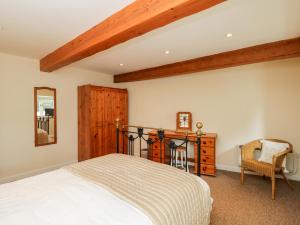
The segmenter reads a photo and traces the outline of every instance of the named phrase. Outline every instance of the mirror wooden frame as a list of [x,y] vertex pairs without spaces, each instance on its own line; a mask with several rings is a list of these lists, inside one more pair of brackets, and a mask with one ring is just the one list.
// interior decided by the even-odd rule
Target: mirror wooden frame
[[[56,90],[55,88],[45,87],[34,87],[34,123],[35,141],[35,145],[36,147],[48,145],[55,144],[57,144],[57,121],[56,104]],[[40,89],[46,89],[54,92],[54,113],[53,111],[54,119],[54,141],[48,143],[40,144],[38,142],[38,136],[37,119],[37,102],[38,90],[42,90]]]
[[[179,131],[191,131],[192,129],[192,113],[190,112],[177,112],[176,126],[176,130]],[[185,128],[181,127],[180,126],[180,114],[188,114],[189,118],[188,125],[189,126]]]

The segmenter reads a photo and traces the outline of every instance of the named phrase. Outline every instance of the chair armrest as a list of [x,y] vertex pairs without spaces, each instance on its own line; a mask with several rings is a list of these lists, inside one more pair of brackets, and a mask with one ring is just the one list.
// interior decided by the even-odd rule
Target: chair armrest
[[280,152],[278,153],[273,155],[272,162],[273,167],[274,169],[277,168],[281,168],[282,166],[283,161],[285,157],[288,153],[292,152],[292,148],[291,150],[290,148],[282,152]]
[[281,156],[285,155],[291,152],[291,149],[288,149],[282,152],[280,152],[278,153],[273,155],[273,158],[277,158]]
[[253,141],[244,145],[241,145],[239,146],[241,150],[241,160],[253,159],[255,149],[256,150],[261,150],[261,144],[260,140],[255,140],[257,141]]

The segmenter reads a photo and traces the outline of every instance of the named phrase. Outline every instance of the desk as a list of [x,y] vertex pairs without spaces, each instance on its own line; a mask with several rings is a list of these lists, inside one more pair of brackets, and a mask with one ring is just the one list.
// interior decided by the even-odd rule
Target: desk
[[[201,152],[200,150],[201,159],[200,166],[201,174],[203,174],[215,176],[216,174],[215,158],[216,140],[217,135],[214,133],[207,133],[201,137]],[[170,163],[170,150],[168,146],[163,143],[161,147],[159,141],[152,145],[149,154],[149,158],[154,161],[164,163]],[[172,139],[185,139],[187,135],[183,132],[171,132],[165,131],[164,136],[165,134],[165,142],[168,143]],[[197,161],[198,157],[197,150],[197,145],[195,142],[194,147],[194,159],[188,159],[189,161],[193,161],[195,165],[194,173],[197,174]],[[157,139],[157,131],[149,131],[149,137],[153,140]],[[188,134],[188,140],[196,142],[197,138],[196,134]],[[160,150],[161,152],[163,154],[160,154]]]

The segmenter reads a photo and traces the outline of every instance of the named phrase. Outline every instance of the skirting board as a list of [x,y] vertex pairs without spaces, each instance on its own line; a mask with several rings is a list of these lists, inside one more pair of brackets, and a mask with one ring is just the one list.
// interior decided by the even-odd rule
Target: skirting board
[[[217,166],[216,166],[218,170],[222,170],[227,171],[240,173],[241,170],[239,166],[232,166],[217,164]],[[286,174],[287,178],[291,180],[300,181],[300,175],[292,175]],[[257,174],[247,171],[244,172],[246,173],[255,175]]]
[[54,170],[71,164],[76,162],[78,161],[69,161],[64,163],[58,164],[48,167],[39,169],[26,172],[17,174],[12,176],[0,178],[0,184],[6,183],[22,179],[28,177],[29,177],[40,174]]

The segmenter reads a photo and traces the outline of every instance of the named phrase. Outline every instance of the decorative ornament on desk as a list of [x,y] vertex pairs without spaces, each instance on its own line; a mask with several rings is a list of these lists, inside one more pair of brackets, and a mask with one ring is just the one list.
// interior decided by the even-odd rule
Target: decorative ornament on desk
[[197,122],[196,125],[197,129],[196,133],[197,137],[199,137],[206,134],[204,133],[206,132],[202,132],[201,130],[203,127],[203,123],[201,122]]
[[116,127],[119,128],[120,119],[118,117],[116,120]]

